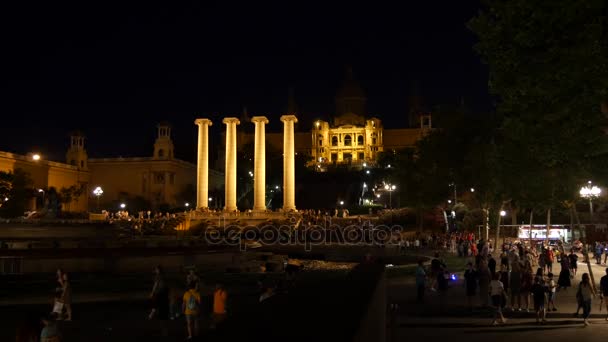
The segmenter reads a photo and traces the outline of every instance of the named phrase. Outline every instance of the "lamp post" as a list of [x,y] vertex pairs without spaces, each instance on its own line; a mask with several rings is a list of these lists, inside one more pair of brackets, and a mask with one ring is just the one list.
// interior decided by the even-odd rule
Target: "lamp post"
[[42,206],[44,209],[45,205],[45,191],[42,189],[38,189],[38,192],[41,193],[42,193]]
[[592,223],[593,221],[593,202],[592,204],[593,199],[598,197],[601,193],[601,189],[595,185],[591,186],[591,181],[588,181],[588,185],[581,188],[579,192],[580,196],[589,200],[590,220]]
[[100,197],[103,193],[103,192],[102,188],[98,186],[94,189],[93,193],[97,198],[97,209],[99,212],[99,207]]
[[456,183],[450,183],[450,187],[451,186],[453,187],[454,195],[454,205],[458,204],[457,203],[457,190]]
[[389,192],[389,208],[392,209],[392,192],[396,189],[396,185],[388,184],[386,184],[384,188]]

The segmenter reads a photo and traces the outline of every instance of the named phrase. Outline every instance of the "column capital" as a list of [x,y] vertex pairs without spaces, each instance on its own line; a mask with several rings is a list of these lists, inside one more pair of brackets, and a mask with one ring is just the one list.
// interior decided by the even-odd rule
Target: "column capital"
[[201,125],[205,125],[212,126],[212,121],[210,119],[204,118],[197,118],[194,122],[194,124],[199,126]]
[[234,117],[229,117],[225,118],[221,121],[225,124],[236,124],[236,125],[240,124],[240,120],[238,118]]
[[285,122],[292,122],[297,123],[298,121],[297,117],[294,115],[283,115],[280,117],[280,121]]
[[251,122],[255,123],[259,123],[268,124],[269,122],[269,120],[264,116],[255,116],[251,118]]

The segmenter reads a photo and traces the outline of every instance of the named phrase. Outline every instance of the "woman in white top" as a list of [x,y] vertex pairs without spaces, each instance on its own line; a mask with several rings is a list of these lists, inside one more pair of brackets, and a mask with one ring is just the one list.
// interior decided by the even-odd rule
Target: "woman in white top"
[[[506,321],[502,313],[502,309],[503,299],[505,295],[504,285],[499,279],[499,273],[492,274],[492,279],[489,286],[490,290],[490,295],[492,302],[493,307],[494,306],[495,310],[494,319],[491,325],[496,325],[499,323],[505,323]],[[500,318],[500,321],[497,319]]]
[[595,297],[595,290],[590,282],[590,278],[588,273],[583,273],[582,280],[580,284],[577,293],[577,297],[579,297],[582,303],[583,311],[584,325],[587,326],[589,325],[588,318],[590,316],[591,306],[591,301],[592,297]]

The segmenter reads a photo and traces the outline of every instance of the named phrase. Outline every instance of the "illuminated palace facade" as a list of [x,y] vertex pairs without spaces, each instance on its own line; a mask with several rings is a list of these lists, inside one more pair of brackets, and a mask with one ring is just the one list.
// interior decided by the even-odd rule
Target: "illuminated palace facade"
[[[409,123],[404,124],[408,128],[385,128],[378,117],[367,115],[365,107],[367,99],[364,91],[349,70],[345,81],[337,93],[336,98],[336,112],[329,121],[319,119],[313,121],[312,130],[295,132],[294,138],[296,154],[303,154],[309,157],[308,166],[320,172],[327,171],[331,166],[343,165],[350,168],[361,168],[365,166],[375,167],[380,152],[395,151],[406,148],[412,147],[433,128],[430,114],[423,111],[414,111]],[[283,134],[267,132],[265,142],[280,152],[283,148]],[[253,142],[254,134],[238,131],[237,145],[239,149]],[[247,117],[243,117],[242,122],[249,121]],[[220,166],[224,161],[219,159]]]
[[366,118],[365,113],[366,96],[362,89],[349,72],[347,79],[339,91],[336,98],[336,115],[331,123],[327,121],[318,120],[313,123],[310,145],[311,162],[308,164],[319,171],[325,171],[329,165],[345,164],[355,168],[360,168],[367,165],[375,166],[380,152],[393,151],[414,146],[432,127],[431,115],[427,113],[417,113],[413,119],[414,127],[398,129],[385,129],[380,119],[373,116]]

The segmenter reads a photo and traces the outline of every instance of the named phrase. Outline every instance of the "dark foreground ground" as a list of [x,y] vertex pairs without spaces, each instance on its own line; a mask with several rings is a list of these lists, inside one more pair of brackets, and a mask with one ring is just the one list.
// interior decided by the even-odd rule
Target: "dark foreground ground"
[[[477,308],[471,312],[466,308],[463,285],[459,278],[449,289],[445,307],[441,309],[437,293],[428,291],[425,304],[416,304],[413,299],[415,294],[412,274],[388,278],[388,291],[389,303],[399,306],[390,313],[387,328],[388,341],[517,341],[605,341],[608,334],[608,323],[605,319],[607,311],[605,307],[599,310],[599,297],[593,300],[590,327],[584,327],[581,318],[574,318],[576,286],[583,272],[588,272],[585,264],[579,262],[579,275],[572,281],[573,287],[557,294],[558,311],[549,313],[547,325],[537,325],[533,313],[505,311],[506,325],[491,326],[492,314],[490,310]],[[182,318],[167,322],[168,336],[162,336],[159,321],[147,321],[148,305],[146,299],[149,276],[143,282],[129,286],[125,285],[125,291],[120,291],[119,285],[108,286],[113,291],[105,295],[97,289],[103,289],[103,283],[96,287],[96,298],[81,295],[81,302],[74,303],[74,321],[60,323],[66,341],[183,341],[185,337],[185,323]],[[40,292],[45,286],[37,285],[28,290],[17,291],[16,296],[0,297],[0,341],[14,341],[15,331],[27,314],[40,315],[51,310],[50,300],[45,304],[45,294]],[[242,313],[258,306],[257,299],[256,277],[249,275],[232,275],[232,311]],[[330,273],[310,273],[304,276],[310,281],[322,282],[334,276]],[[208,314],[204,314],[201,323],[203,335],[200,340],[210,340],[213,333],[208,331]],[[593,264],[592,268],[597,282],[605,272],[605,266]],[[313,316],[321,307],[301,307]],[[294,323],[294,334],[299,329],[311,329]],[[251,336],[252,341],[264,340],[264,336]],[[206,306],[210,304],[210,297],[205,297]],[[559,275],[559,265],[553,271]],[[463,258],[462,265],[467,262]],[[135,283],[131,280],[125,283]]]

